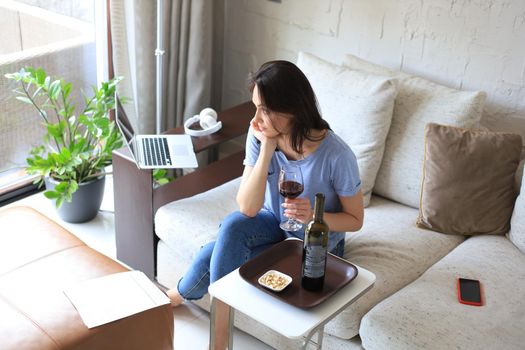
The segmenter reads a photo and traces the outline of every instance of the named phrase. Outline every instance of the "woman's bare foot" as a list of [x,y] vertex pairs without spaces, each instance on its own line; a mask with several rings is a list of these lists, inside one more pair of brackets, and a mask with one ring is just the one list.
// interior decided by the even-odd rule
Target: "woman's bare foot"
[[176,288],[174,288],[166,291],[166,293],[168,296],[170,300],[172,307],[176,307],[180,305],[184,300],[180,294],[178,292]]

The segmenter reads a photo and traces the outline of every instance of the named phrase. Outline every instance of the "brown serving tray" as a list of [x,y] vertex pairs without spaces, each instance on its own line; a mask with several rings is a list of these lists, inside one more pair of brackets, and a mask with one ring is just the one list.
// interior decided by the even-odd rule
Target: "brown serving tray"
[[[328,254],[325,278],[323,290],[316,292],[307,291],[301,287],[301,269],[302,263],[303,241],[294,239],[282,241],[244,264],[240,267],[239,272],[242,278],[255,287],[287,303],[300,308],[310,308],[315,306],[327,299],[341,288],[350,282],[357,276],[358,272],[357,268],[352,264],[332,254]],[[290,285],[280,292],[274,292],[262,286],[258,283],[258,278],[270,269],[276,270],[291,276],[293,280]]]

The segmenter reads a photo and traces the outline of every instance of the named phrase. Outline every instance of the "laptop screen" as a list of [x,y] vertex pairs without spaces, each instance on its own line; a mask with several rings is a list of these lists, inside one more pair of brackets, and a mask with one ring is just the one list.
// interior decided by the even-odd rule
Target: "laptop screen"
[[119,129],[125,140],[125,142],[132,156],[135,157],[133,150],[132,141],[133,141],[134,133],[133,129],[126,115],[119,98],[115,92],[115,121]]

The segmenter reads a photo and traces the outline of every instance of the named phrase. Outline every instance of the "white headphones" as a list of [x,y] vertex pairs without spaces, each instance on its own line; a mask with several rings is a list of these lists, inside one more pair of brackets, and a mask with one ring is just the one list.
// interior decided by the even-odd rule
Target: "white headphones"
[[[217,120],[217,113],[214,109],[210,108],[205,108],[197,115],[195,115],[187,120],[184,124],[185,133],[191,136],[203,136],[211,134],[216,132],[220,130],[222,126],[221,122]],[[198,121],[203,130],[198,130],[190,129],[190,126]]]

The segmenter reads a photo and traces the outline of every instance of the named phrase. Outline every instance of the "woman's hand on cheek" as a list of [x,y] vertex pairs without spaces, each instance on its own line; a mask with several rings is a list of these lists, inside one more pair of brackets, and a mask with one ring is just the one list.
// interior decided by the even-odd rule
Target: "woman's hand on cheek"
[[263,133],[258,124],[255,120],[255,118],[253,118],[250,122],[250,127],[255,137],[263,144],[268,146],[271,151],[275,150],[277,146],[277,138],[275,137],[268,137]]
[[250,127],[252,132],[257,139],[262,142],[265,136],[263,134],[261,130],[258,125],[258,124],[255,120],[255,118],[253,118],[250,122]]
[[313,211],[311,207],[310,200],[307,198],[298,198],[292,199],[286,198],[284,203],[281,205],[284,209],[284,216],[288,218],[294,218],[301,223],[305,224],[311,221],[313,217]]

